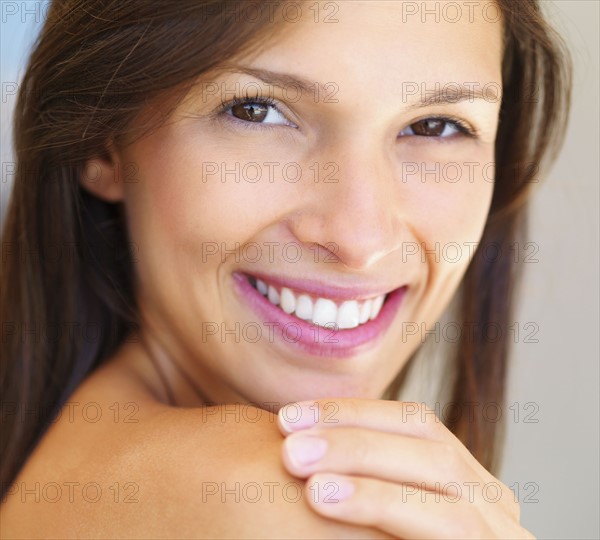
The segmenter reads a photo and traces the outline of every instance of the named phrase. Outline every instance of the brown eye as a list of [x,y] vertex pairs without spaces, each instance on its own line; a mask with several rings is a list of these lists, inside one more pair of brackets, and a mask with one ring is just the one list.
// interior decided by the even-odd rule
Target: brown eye
[[233,103],[223,109],[223,111],[226,115],[246,123],[259,125],[266,124],[286,125],[292,127],[298,127],[286,118],[286,117],[278,108],[276,104],[269,99],[264,100],[261,98],[247,99],[240,100],[236,99]]
[[416,123],[411,126],[415,134],[421,136],[439,136],[443,133],[447,123],[443,120],[437,119],[427,119]]
[[468,128],[464,127],[456,121],[443,118],[427,118],[411,124],[400,133],[400,136],[434,137],[443,138],[447,138],[460,133],[467,134],[467,136],[470,132]]
[[269,110],[268,106],[263,104],[250,102],[234,105],[231,109],[231,114],[241,120],[260,123],[267,117]]

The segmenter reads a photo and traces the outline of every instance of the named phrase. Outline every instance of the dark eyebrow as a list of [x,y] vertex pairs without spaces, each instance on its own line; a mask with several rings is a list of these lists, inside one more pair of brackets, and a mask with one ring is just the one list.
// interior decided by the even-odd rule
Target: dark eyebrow
[[[423,85],[416,85],[419,89],[418,93],[414,95],[415,99],[406,99],[405,95],[400,96],[404,103],[408,103],[405,110],[410,111],[436,105],[447,105],[467,101],[483,100],[487,102],[494,102],[502,98],[494,91],[485,91],[486,86],[478,83],[471,83],[474,87],[452,82],[443,85],[437,84],[435,90],[428,88],[423,89]],[[281,88],[293,88],[308,93],[320,91],[328,85],[336,83],[322,83],[298,76],[235,64],[227,64],[220,67],[218,71],[225,73],[242,73],[258,79],[267,84]]]
[[319,82],[313,81],[302,77],[289,75],[290,74],[279,73],[263,69],[252,68],[235,64],[228,64],[219,69],[220,72],[229,73],[242,73],[258,79],[269,85],[275,86],[281,88],[292,88],[301,90],[303,92],[312,92],[323,87]]
[[[478,100],[483,100],[490,103],[500,101],[501,95],[494,91],[485,91],[486,86],[483,86],[477,83],[474,88],[456,83],[448,83],[442,86],[438,84],[435,90],[419,88],[418,94],[414,94],[416,99],[412,103],[408,104],[406,110],[410,111],[435,105],[445,105],[458,103],[466,101],[472,102]],[[406,95],[401,96],[406,102]]]

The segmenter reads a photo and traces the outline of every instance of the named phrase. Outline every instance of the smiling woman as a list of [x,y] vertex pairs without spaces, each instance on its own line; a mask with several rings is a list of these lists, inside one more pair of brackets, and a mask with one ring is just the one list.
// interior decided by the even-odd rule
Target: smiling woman
[[[560,145],[570,94],[568,57],[533,0],[482,2],[320,2],[71,0],[53,3],[22,83],[15,124],[18,170],[2,244],[13,246],[2,267],[2,535],[8,537],[209,537],[532,538],[522,526],[512,492],[494,477],[501,437],[500,424],[481,415],[456,414],[442,421],[422,404],[395,401],[411,361],[454,297],[458,297],[460,335],[451,365],[451,404],[458,412],[473,403],[503,405],[511,302],[518,271],[509,249],[523,237],[528,190],[550,150]],[[502,339],[490,339],[489,326],[502,330]]]

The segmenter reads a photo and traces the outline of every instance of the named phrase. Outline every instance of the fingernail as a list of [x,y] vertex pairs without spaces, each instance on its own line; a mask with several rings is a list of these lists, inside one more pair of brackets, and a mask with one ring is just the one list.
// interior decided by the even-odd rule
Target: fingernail
[[319,437],[303,434],[293,434],[284,441],[285,448],[289,458],[292,463],[297,466],[305,466],[313,464],[320,460],[325,454],[327,450],[327,441]]
[[312,493],[313,501],[318,504],[327,504],[336,503],[347,499],[355,492],[354,484],[348,479],[342,476],[327,474],[328,475],[320,474],[314,476],[309,489],[310,493]]
[[318,405],[312,402],[301,402],[299,403],[291,403],[281,408],[278,413],[278,420],[280,425],[286,433],[291,433],[300,430],[312,427],[318,422]]

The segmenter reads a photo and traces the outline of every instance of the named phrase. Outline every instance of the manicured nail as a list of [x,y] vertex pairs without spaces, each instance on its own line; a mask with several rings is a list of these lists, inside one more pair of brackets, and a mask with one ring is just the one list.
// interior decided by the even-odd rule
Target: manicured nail
[[347,499],[354,493],[355,487],[351,480],[342,476],[330,474],[319,474],[314,476],[309,489],[313,502],[320,505],[331,505]]
[[311,435],[302,434],[293,434],[286,438],[284,445],[290,460],[295,466],[305,466],[313,464],[320,460],[325,454],[327,450],[327,441],[319,437]]
[[300,402],[296,403],[291,403],[281,408],[278,414],[278,422],[285,432],[290,433],[300,430],[312,427],[318,422],[318,406],[313,402]]

